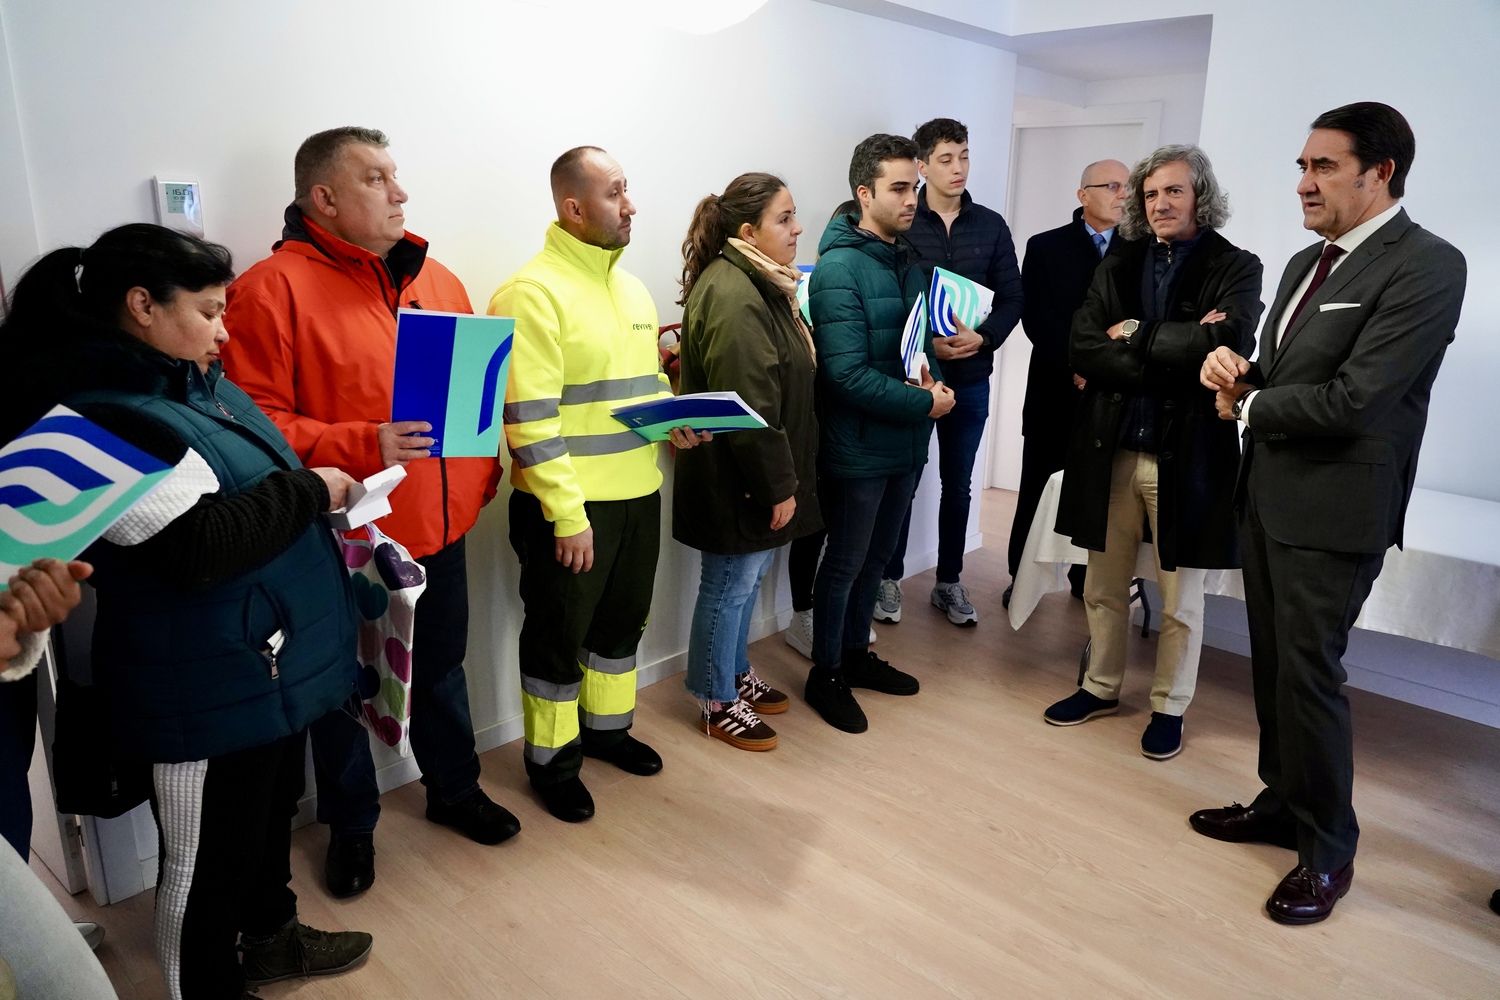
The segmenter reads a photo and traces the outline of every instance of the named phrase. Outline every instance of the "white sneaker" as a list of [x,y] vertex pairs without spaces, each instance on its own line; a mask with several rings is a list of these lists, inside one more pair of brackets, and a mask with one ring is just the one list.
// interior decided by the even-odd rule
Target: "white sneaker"
[[894,624],[900,622],[901,618],[902,595],[899,581],[891,580],[882,580],[879,586],[876,603],[873,616],[875,620]]
[[789,624],[784,633],[785,642],[809,661],[812,657],[813,639],[813,611],[808,609],[803,611],[794,611]]
[[96,923],[88,921],[81,921],[73,923],[89,948],[93,951],[97,951],[105,937],[105,928]]
[[933,606],[945,612],[950,622],[960,626],[972,626],[977,624],[977,613],[970,601],[963,583],[938,583],[931,591],[931,602]]

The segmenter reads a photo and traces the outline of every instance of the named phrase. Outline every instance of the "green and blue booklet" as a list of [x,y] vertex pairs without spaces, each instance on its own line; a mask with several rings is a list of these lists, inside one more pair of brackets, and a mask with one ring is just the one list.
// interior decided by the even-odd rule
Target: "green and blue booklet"
[[763,429],[768,425],[735,391],[709,392],[654,399],[613,409],[611,413],[617,420],[650,442],[666,440],[672,428],[687,427],[699,432],[710,431],[716,434],[739,430]]
[[433,457],[496,457],[503,449],[503,412],[515,322],[512,318],[403,309],[398,312],[396,358],[391,421],[427,421],[433,428],[427,435],[436,441],[429,451]]
[[65,406],[55,406],[33,426],[0,449],[0,590],[8,589],[8,580],[21,568],[41,558],[72,559],[79,555],[132,507],[161,485],[174,467],[134,447]]
[[938,266],[933,271],[928,297],[934,331],[941,336],[954,336],[957,332],[954,316],[972,331],[989,315],[993,306],[994,292],[978,283]]

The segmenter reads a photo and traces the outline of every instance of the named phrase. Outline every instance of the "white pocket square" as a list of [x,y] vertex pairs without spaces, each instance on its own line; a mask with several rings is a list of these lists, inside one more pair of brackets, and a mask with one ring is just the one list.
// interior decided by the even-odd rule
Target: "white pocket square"
[[1344,309],[1357,308],[1362,304],[1355,302],[1330,302],[1319,305],[1319,312],[1325,312]]

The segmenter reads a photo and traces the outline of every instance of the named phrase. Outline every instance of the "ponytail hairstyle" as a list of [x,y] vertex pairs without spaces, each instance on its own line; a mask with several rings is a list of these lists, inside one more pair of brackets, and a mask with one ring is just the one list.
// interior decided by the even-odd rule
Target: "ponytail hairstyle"
[[747,223],[757,225],[770,202],[786,185],[777,177],[768,173],[752,172],[737,176],[725,189],[722,195],[710,195],[702,199],[695,209],[688,233],[682,245],[684,264],[680,282],[682,291],[677,304],[685,304],[693,286],[706,268],[721,252],[727,240],[738,233],[741,226]]
[[141,286],[158,302],[169,303],[179,290],[195,292],[211,286],[228,284],[234,276],[229,249],[182,232],[140,222],[111,229],[88,248],[66,247],[48,253],[29,267],[15,286],[4,323],[0,325],[0,343],[12,350],[45,339],[54,340],[107,335],[120,332],[120,313],[128,290]]

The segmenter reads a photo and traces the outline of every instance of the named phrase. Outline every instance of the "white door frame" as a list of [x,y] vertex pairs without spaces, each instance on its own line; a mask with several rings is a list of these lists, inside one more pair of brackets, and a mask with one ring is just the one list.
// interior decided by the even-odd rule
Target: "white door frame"
[[[1148,146],[1154,149],[1159,143],[1163,103],[1155,101],[1077,107],[1061,107],[1039,111],[1017,111],[1013,114],[1004,216],[1008,219],[1015,218],[1015,201],[1018,173],[1021,132],[1026,129],[1084,126],[1139,125]],[[986,487],[996,487],[995,442],[988,433],[989,428],[998,427],[1001,396],[999,389],[999,364],[992,376],[989,425],[984,446],[984,471],[983,482]],[[1021,248],[1016,247],[1019,260]]]

